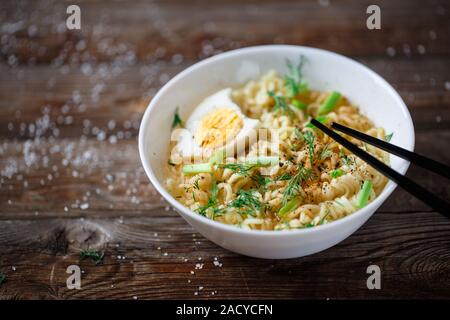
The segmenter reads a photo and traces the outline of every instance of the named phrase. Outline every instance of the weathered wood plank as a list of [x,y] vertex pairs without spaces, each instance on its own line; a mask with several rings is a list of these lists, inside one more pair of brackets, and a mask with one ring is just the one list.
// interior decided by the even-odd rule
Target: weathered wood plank
[[[121,140],[114,144],[107,141],[99,141],[91,139],[62,139],[57,141],[27,142],[5,142],[0,145],[0,204],[0,219],[18,219],[33,217],[75,217],[84,216],[89,217],[141,215],[152,216],[154,211],[167,206],[148,181],[141,165],[135,140]],[[416,150],[444,163],[450,163],[450,155],[443,146],[450,138],[450,130],[441,131],[419,131],[416,137]],[[384,212],[393,212],[424,211],[429,210],[425,205],[402,190],[397,190],[394,195],[379,209]],[[450,194],[450,186],[444,180],[418,168],[412,167],[409,172],[410,177],[428,187],[432,187],[437,194],[447,198]]]
[[[13,69],[0,65],[0,137],[25,139],[34,136],[35,132],[29,130],[30,125],[35,128],[38,122],[42,122],[44,115],[48,115],[49,119],[46,135],[50,135],[57,131],[58,137],[96,136],[100,131],[91,132],[93,128],[104,130],[108,129],[108,124],[115,124],[108,130],[115,133],[128,131],[134,137],[137,133],[140,119],[151,97],[160,87],[162,83],[189,65],[192,61],[179,64],[161,62],[150,66],[142,64],[118,68],[113,66],[97,65],[93,74],[86,74],[78,67],[72,67],[67,70],[67,74],[61,74],[60,68],[41,66]],[[450,129],[450,114],[448,110],[450,103],[449,77],[446,72],[450,67],[450,58],[422,59],[396,59],[364,58],[362,62],[382,75],[398,90],[411,110],[416,129],[423,130]],[[99,74],[103,74],[104,78],[99,80]],[[90,127],[86,128],[87,119]]]
[[[82,30],[67,32],[64,26],[68,1],[0,1],[0,271],[7,274],[9,280],[0,287],[0,298],[203,298],[449,298],[450,232],[448,221],[399,188],[357,233],[335,247],[310,257],[283,261],[261,260],[240,256],[219,248],[198,234],[164,202],[149,183],[140,165],[136,141],[140,118],[152,96],[173,75],[202,58],[231,49],[251,45],[276,43],[299,44],[324,48],[356,58],[385,77],[400,93],[410,107],[416,130],[416,151],[450,164],[450,154],[447,147],[450,136],[450,96],[448,70],[450,66],[450,3],[445,1],[378,1],[382,11],[382,31],[367,31],[365,10],[371,1],[331,1],[294,1],[252,0],[244,4],[237,0],[217,2],[175,0],[146,2],[77,1],[82,9]],[[417,168],[411,168],[408,175],[447,199],[450,195],[448,182]],[[68,291],[65,286],[66,266],[79,263],[83,270],[82,290]],[[382,291],[371,291],[366,288],[366,268],[371,264],[380,265],[382,272]],[[104,263],[96,266],[90,261],[78,262],[78,252],[87,247],[106,251]],[[214,266],[215,256],[224,266]]]
[[[425,212],[398,214],[376,213],[361,230],[340,244],[319,254],[297,259],[279,261],[255,259],[237,255],[219,248],[199,235],[172,212],[160,211],[159,217],[150,217],[115,219],[44,219],[0,222],[0,269],[8,274],[8,282],[0,287],[0,295],[4,297],[35,298],[119,298],[130,299],[135,296],[143,298],[333,298],[450,298],[448,274],[450,270],[450,227],[446,219],[438,215]],[[66,268],[72,264],[79,264],[84,272],[82,278],[82,290],[68,291],[65,286]],[[366,287],[366,268],[373,263],[379,265],[382,271],[382,290],[369,291]],[[79,262],[77,252],[87,247],[106,250],[104,263],[96,266],[90,261]],[[223,267],[214,266],[216,256]]]
[[19,7],[16,1],[2,1],[4,11],[5,31],[14,30],[12,45],[0,55],[6,60],[13,53],[20,63],[47,63],[60,58],[67,61],[81,58],[79,52],[86,50],[89,56],[101,61],[112,61],[118,52],[132,51],[138,61],[147,61],[155,56],[171,59],[174,54],[182,53],[185,57],[193,59],[237,47],[244,46],[277,43],[300,44],[323,48],[354,56],[373,55],[385,55],[388,47],[392,47],[400,54],[421,55],[424,47],[426,52],[432,54],[449,54],[450,31],[448,21],[449,4],[445,1],[377,1],[382,11],[382,30],[369,31],[366,27],[366,8],[374,2],[368,1],[344,1],[320,2],[314,0],[304,1],[264,1],[263,5],[255,0],[243,4],[239,1],[208,2],[201,0],[187,6],[184,1],[158,1],[154,2],[134,1],[132,6],[124,2],[90,1],[77,1],[83,14],[81,31],[65,32],[66,7],[71,2],[49,1],[26,1]]

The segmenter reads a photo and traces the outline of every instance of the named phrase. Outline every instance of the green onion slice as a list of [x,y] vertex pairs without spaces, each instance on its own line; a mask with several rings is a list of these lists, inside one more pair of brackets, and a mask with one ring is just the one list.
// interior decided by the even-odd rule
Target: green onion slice
[[294,99],[291,101],[292,105],[301,110],[306,110],[307,108],[307,104],[297,99]]
[[326,114],[330,112],[335,108],[337,103],[341,97],[341,95],[339,92],[335,91],[333,91],[326,99],[323,104],[319,107],[318,111],[318,115],[322,115]]
[[300,205],[301,201],[301,199],[297,197],[298,198],[294,198],[287,202],[278,212],[278,216],[282,217],[288,213],[294,210]]
[[267,166],[273,166],[278,164],[279,162],[279,157],[273,156],[261,156],[257,157],[247,157],[245,163],[250,165]]
[[206,173],[210,173],[212,172],[212,168],[210,163],[202,163],[198,164],[194,164],[184,165],[182,169],[182,172],[185,174],[191,174]]
[[343,175],[344,173],[345,172],[341,169],[336,169],[332,171],[331,170],[330,177],[333,179],[337,178]]
[[361,208],[367,205],[370,194],[372,190],[373,186],[372,182],[369,180],[365,180],[362,187],[357,196],[357,200],[356,205],[358,208]]
[[212,165],[218,164],[222,164],[224,161],[226,155],[226,151],[223,149],[221,150],[216,150],[212,155],[209,161]]
[[[317,116],[319,117],[314,118],[318,121],[323,124],[327,123],[330,119],[328,116]],[[314,129],[315,127],[314,125],[309,122],[306,125],[307,129],[308,128]]]

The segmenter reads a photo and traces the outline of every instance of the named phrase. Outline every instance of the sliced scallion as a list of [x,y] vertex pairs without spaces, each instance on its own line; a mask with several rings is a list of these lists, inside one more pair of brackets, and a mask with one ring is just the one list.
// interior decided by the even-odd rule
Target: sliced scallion
[[330,177],[333,179],[337,178],[343,175],[344,173],[345,172],[341,169],[336,169],[332,171],[331,170]]
[[294,198],[287,202],[278,212],[278,216],[282,217],[288,213],[294,210],[300,205],[301,201],[301,199],[297,197],[298,198]]
[[182,172],[185,174],[190,174],[207,173],[211,173],[212,171],[211,164],[209,163],[202,163],[198,164],[194,164],[184,165],[182,169]]
[[372,190],[373,186],[372,182],[369,180],[365,180],[362,187],[357,196],[356,206],[359,208],[361,208],[367,205],[370,194]]
[[341,97],[341,95],[340,93],[336,91],[332,91],[331,93],[326,99],[323,104],[319,107],[318,111],[318,115],[323,115],[328,113],[332,111],[335,107],[337,103]]
[[306,110],[307,108],[307,104],[297,99],[293,99],[291,102],[292,105],[301,110]]
[[[315,119],[321,123],[324,124],[328,122],[329,121],[329,117],[327,116],[317,116]],[[309,123],[305,125],[307,126],[305,127],[310,128],[314,129],[315,127],[314,125],[309,122]]]
[[209,161],[212,165],[218,164],[222,164],[224,161],[226,153],[226,151],[222,149],[223,150],[216,150],[212,155]]
[[265,166],[273,166],[278,164],[279,162],[279,157],[273,156],[260,156],[258,157],[247,157],[245,163],[246,164],[250,165]]

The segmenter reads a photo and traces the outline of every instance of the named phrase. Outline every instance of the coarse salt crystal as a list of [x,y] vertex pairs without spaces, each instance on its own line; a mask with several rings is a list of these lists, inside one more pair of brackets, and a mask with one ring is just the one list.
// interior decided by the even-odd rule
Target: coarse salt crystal
[[80,205],[80,209],[83,210],[85,210],[89,208],[89,204],[88,203],[84,203]]

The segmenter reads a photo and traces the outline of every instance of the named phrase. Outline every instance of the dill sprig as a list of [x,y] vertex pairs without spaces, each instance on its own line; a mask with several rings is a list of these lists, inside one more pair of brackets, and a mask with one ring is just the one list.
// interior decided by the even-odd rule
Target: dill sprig
[[214,176],[212,174],[212,181],[211,194],[209,197],[206,205],[199,207],[196,211],[201,215],[205,217],[208,211],[208,210],[212,210],[213,216],[213,218],[222,214],[224,210],[223,208],[219,208],[218,205],[218,193],[217,184]]
[[251,178],[258,186],[262,188],[263,192],[266,192],[267,190],[267,184],[271,182],[271,179],[267,177],[265,177],[259,172],[258,172],[253,176]]
[[229,169],[239,174],[244,176],[248,176],[252,169],[259,167],[262,165],[254,164],[247,164],[233,163],[229,163],[227,164],[223,164],[219,165],[219,167],[225,169]]
[[276,95],[274,91],[268,91],[267,94],[274,99],[275,105],[274,103],[273,110],[275,111],[279,111],[289,116],[293,116],[293,114],[294,114],[287,101],[285,97],[278,95]]
[[303,137],[305,141],[307,144],[309,155],[310,162],[311,166],[313,166],[314,158],[314,145],[315,137],[311,130],[307,130],[303,135]]
[[391,133],[386,135],[384,140],[387,142],[390,142],[394,134],[393,132]]
[[7,277],[6,274],[5,274],[2,272],[0,272],[0,285],[6,282]]
[[295,127],[294,129],[294,133],[297,139],[302,140],[303,142],[304,138],[302,132],[300,131],[298,127]]
[[340,149],[339,156],[340,156],[342,160],[345,165],[349,166],[353,164],[353,160],[347,155],[345,153],[342,149]]
[[172,124],[172,128],[174,128],[178,126],[183,127],[183,122],[178,112],[178,106],[175,111],[175,112]]
[[193,184],[193,188],[197,190],[201,189],[199,187],[199,182],[200,178],[199,178],[195,180]]
[[100,252],[96,250],[95,250],[87,249],[89,250],[84,250],[81,252],[80,253],[80,261],[87,259],[90,259],[94,261],[96,265],[100,264],[102,261],[104,257],[104,252]]
[[291,179],[292,177],[293,176],[289,173],[288,172],[284,173],[280,176],[276,178],[276,181],[286,181]]
[[330,149],[329,148],[329,144],[327,144],[322,150],[319,157],[322,160],[326,160],[324,159],[328,158],[332,156],[332,153]]
[[313,177],[313,171],[310,169],[302,167],[299,167],[298,172],[293,176],[292,176],[284,190],[283,195],[283,205],[284,205],[295,196],[299,194],[300,193],[301,183],[310,179]]
[[247,190],[239,189],[237,198],[230,202],[228,206],[230,207],[239,209],[241,214],[247,214],[255,217],[255,213],[261,211],[263,205],[260,201],[255,194],[255,191],[251,190],[245,191]]
[[286,63],[289,70],[289,74],[285,75],[284,80],[284,85],[287,91],[288,97],[294,97],[303,91],[307,90],[307,83],[303,80],[302,73],[302,69],[305,62],[304,56],[300,56],[299,64],[295,67],[290,60],[287,60]]

